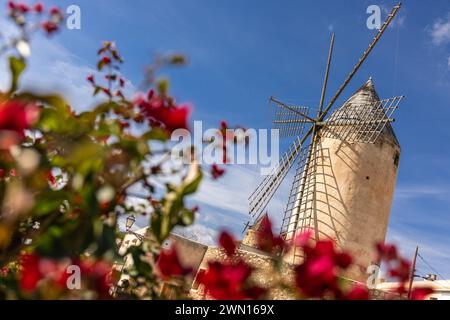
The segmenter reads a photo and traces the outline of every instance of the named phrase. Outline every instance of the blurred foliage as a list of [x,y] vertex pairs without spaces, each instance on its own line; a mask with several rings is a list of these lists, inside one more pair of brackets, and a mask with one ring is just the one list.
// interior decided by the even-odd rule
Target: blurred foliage
[[[0,256],[0,297],[11,299],[22,298],[130,298],[143,297],[154,298],[160,295],[163,281],[153,270],[162,243],[176,226],[188,226],[194,222],[195,210],[186,207],[184,198],[196,192],[202,179],[202,171],[198,165],[174,165],[170,158],[169,135],[176,127],[170,122],[178,107],[169,93],[169,81],[155,78],[155,67],[146,75],[145,86],[152,92],[153,98],[147,102],[151,108],[156,101],[167,101],[164,118],[155,119],[161,112],[143,115],[136,102],[125,97],[127,81],[119,71],[123,60],[113,42],[104,42],[99,52],[97,80],[92,74],[87,79],[93,88],[93,95],[104,95],[104,101],[86,112],[77,113],[60,94],[42,95],[20,89],[21,76],[27,65],[26,57],[12,47],[9,62],[11,83],[8,92],[0,92]],[[135,186],[141,186],[146,199],[144,214],[148,216],[151,227],[140,245],[119,253],[119,248],[125,232],[119,228],[119,220],[137,212],[129,201],[129,189]],[[81,288],[74,290],[56,285],[66,272],[68,265],[78,265],[94,281],[82,281]],[[8,9],[13,22],[25,33],[23,22],[32,14],[38,15],[43,8],[27,7],[11,2]],[[134,264],[128,272],[127,287],[117,287],[117,271],[122,269],[126,257],[133,258]],[[157,69],[167,65],[183,65],[186,59],[180,55],[173,55],[157,60]],[[156,181],[178,181],[173,177],[181,177],[180,183],[164,183],[165,190],[157,190]],[[107,297],[99,290],[98,280],[110,289]],[[153,150],[153,142],[165,143],[164,150]],[[109,278],[97,269],[109,266]],[[161,170],[168,165],[172,170]]]

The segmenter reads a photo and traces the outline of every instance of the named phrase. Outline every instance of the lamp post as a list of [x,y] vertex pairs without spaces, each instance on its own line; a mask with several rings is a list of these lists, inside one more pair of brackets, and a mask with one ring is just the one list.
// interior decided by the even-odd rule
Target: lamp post
[[136,220],[135,216],[133,215],[129,215],[126,219],[126,230],[129,231],[134,224]]
[[131,234],[141,241],[145,240],[146,238],[145,236],[140,234],[133,231],[131,231],[131,229],[134,224],[136,220],[135,216],[133,215],[129,215],[126,219],[125,228],[126,226],[126,232]]

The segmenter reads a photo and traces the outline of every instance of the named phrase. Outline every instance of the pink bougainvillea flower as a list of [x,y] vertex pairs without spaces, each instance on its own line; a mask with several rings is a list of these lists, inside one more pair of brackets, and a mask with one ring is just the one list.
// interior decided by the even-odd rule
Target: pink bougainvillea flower
[[19,100],[9,100],[0,104],[0,130],[9,130],[14,131],[20,135],[20,136],[24,136],[24,130],[29,128],[37,121],[39,114],[39,110],[37,106],[32,103],[26,103]]
[[184,276],[192,272],[192,268],[185,268],[181,263],[178,256],[175,246],[173,246],[167,250],[162,250],[159,255],[156,263],[160,276],[165,279],[173,277],[179,277]]
[[392,263],[388,268],[388,272],[390,276],[399,279],[399,281],[403,282],[408,280],[410,276],[411,264],[408,260],[401,258],[399,258],[396,262],[396,263],[392,265]]
[[161,97],[156,95],[153,90],[149,90],[146,98],[143,94],[137,96],[135,102],[142,114],[152,126],[158,126],[164,128],[168,133],[172,133],[175,129],[188,129],[188,118],[192,109],[188,104],[180,105],[174,105],[173,99],[166,97]]
[[162,108],[156,112],[156,119],[162,123],[163,123],[164,127],[167,131],[171,132],[177,129],[188,129],[187,121],[191,110],[190,106],[186,105],[180,105],[180,106],[169,108]]
[[219,243],[221,247],[222,247],[228,256],[233,256],[235,253],[237,248],[236,246],[236,242],[232,235],[227,232],[222,232],[219,237]]
[[43,276],[39,269],[40,257],[34,254],[26,254],[21,256],[21,269],[19,283],[22,290],[27,292],[31,292],[35,290],[39,281],[43,278]]
[[30,8],[27,4],[23,3],[17,3],[16,5],[16,9],[21,13],[27,13],[30,9]]
[[364,286],[359,284],[355,284],[351,289],[345,296],[344,299],[347,300],[368,300],[369,298],[369,294],[368,289]]
[[102,58],[102,62],[107,65],[111,63],[111,59],[109,57],[105,56]]
[[257,286],[250,286],[246,283],[252,272],[252,268],[242,261],[235,263],[223,263],[215,261],[217,262],[208,262],[208,268],[205,272],[198,275],[197,281],[204,286],[205,293],[213,299],[222,300],[239,300],[258,299],[265,293],[264,289]]
[[60,288],[65,288],[68,275],[66,268],[69,263],[62,261],[58,261],[41,257],[34,253],[29,254],[25,254],[20,257],[21,269],[19,277],[19,284],[21,289],[25,292],[32,292],[36,290],[40,281],[45,280],[50,282],[54,286]]
[[43,12],[44,8],[43,4],[41,3],[36,3],[33,7],[33,11],[40,14],[41,13]]
[[213,164],[211,167],[211,175],[214,180],[216,180],[225,174],[225,169],[221,168],[216,164]]
[[301,232],[295,235],[295,236],[292,242],[293,245],[298,247],[302,247],[306,246],[311,239],[313,235],[313,231],[312,229],[308,229],[306,230]]
[[430,287],[426,287],[422,288],[416,288],[412,290],[411,295],[411,300],[424,300],[430,295],[434,293],[434,290]]
[[16,4],[14,1],[8,1],[8,8],[11,10],[15,10],[17,5]]
[[352,261],[351,256],[345,252],[339,252],[335,249],[333,241],[328,240],[317,241],[315,245],[305,244],[303,247],[304,258],[303,263],[296,267],[295,273],[296,275],[296,284],[301,293],[307,297],[322,298],[328,295],[336,297],[342,297],[343,295],[339,285],[338,271],[347,269],[350,265]]
[[95,290],[98,299],[107,299],[111,298],[110,294],[110,290],[113,284],[112,273],[112,268],[111,264],[105,261],[101,260],[87,259],[89,260],[83,260],[74,263],[80,267],[81,274],[85,277],[83,278],[89,281],[89,288]]
[[50,35],[58,31],[59,29],[59,25],[51,21],[46,21],[41,24],[42,29],[49,35]]
[[90,75],[86,78],[87,80],[88,81],[93,84],[95,84],[95,80],[94,75],[90,74],[92,75]]
[[50,15],[55,16],[57,16],[62,17],[63,15],[61,10],[57,7],[51,7],[49,11]]
[[398,253],[397,249],[395,245],[380,243],[376,244],[376,248],[378,256],[378,260],[390,261],[398,258]]

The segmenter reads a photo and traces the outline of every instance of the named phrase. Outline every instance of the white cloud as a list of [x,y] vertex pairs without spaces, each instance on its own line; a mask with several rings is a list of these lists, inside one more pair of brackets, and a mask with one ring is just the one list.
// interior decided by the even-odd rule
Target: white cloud
[[211,245],[217,245],[218,231],[210,227],[200,224],[195,224],[185,228],[177,228],[174,233],[175,233],[189,239],[208,245],[213,246]]
[[399,199],[409,199],[425,197],[450,197],[450,186],[432,185],[398,185],[395,191],[395,197]]
[[448,249],[448,239],[442,238],[435,235],[431,235],[423,233],[419,230],[407,227],[401,227],[389,231],[387,241],[396,244],[404,257],[411,260],[417,245],[419,245],[419,253],[435,271],[434,271],[419,258],[417,262],[418,273],[422,275],[438,272],[446,279],[450,279],[450,270],[449,266],[450,260],[450,255]]
[[[201,185],[200,189],[197,194],[193,197],[193,200],[219,209],[231,211],[241,219],[243,223],[250,219],[248,203],[248,198],[262,180],[263,177],[259,174],[257,168],[253,170],[243,166],[236,165],[226,166],[226,173],[223,178],[216,181],[209,179],[205,179]],[[267,209],[273,220],[275,225],[278,227],[282,219],[284,212],[285,204],[292,180],[292,175],[287,175],[274,197],[271,201]]]
[[[31,90],[40,93],[57,93],[62,94],[73,108],[78,111],[86,111],[102,99],[100,98],[92,98],[93,91],[91,86],[85,78],[90,74],[98,75],[96,69],[92,67],[93,63],[89,63],[81,59],[59,43],[56,37],[49,38],[37,35],[31,40],[31,55],[26,69],[20,83],[21,87],[26,90]],[[6,20],[0,17],[0,29],[6,34],[12,34],[16,30]],[[0,74],[8,74],[5,55],[0,58]],[[4,76],[0,78],[0,90],[5,90],[9,84],[10,79]],[[128,89],[124,94],[130,94],[135,89],[132,83],[127,82]]]
[[443,45],[449,43],[450,43],[450,12],[445,19],[439,19],[435,21],[429,31],[433,44],[438,45]]

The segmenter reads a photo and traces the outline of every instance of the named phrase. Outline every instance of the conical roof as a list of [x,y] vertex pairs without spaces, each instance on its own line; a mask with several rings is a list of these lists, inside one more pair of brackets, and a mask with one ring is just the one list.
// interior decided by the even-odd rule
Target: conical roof
[[[382,120],[386,119],[386,115],[380,103],[380,99],[377,93],[371,76],[366,83],[362,86],[338,109],[331,115],[327,121],[341,124],[358,123],[362,123],[365,121],[370,121],[374,122],[377,120]],[[390,124],[388,122],[382,132],[382,133],[393,140],[395,143],[399,144],[396,138],[393,130]],[[364,128],[369,130],[371,128]],[[376,127],[376,124],[372,125]]]

